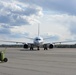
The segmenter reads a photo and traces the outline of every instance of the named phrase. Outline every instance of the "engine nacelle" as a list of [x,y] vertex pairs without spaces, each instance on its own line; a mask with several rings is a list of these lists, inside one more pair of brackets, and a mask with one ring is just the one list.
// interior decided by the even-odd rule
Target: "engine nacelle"
[[50,44],[49,47],[49,49],[52,49],[53,48],[53,44]]
[[23,47],[25,48],[28,48],[28,45],[26,44],[25,43]]

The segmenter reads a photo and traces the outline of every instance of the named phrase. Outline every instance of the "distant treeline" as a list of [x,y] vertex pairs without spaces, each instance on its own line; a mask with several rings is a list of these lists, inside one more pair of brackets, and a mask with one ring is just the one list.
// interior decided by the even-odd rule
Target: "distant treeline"
[[61,45],[56,45],[53,47],[58,48],[76,48],[76,44],[71,45],[59,44]]
[[[54,45],[54,48],[76,48],[76,44],[72,45],[59,44],[60,45]],[[2,44],[1,46],[0,44],[0,47],[8,47],[13,48],[11,47],[16,48],[23,48],[23,45],[6,45]]]
[[24,46],[22,45],[6,45],[2,44],[1,46],[0,44],[0,47],[8,47],[13,48],[11,47],[16,48],[22,48]]

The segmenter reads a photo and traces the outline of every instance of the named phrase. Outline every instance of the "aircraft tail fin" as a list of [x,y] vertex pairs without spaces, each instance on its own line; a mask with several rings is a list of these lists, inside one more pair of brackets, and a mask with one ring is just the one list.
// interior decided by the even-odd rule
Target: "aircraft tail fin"
[[40,34],[40,27],[38,23],[38,37]]

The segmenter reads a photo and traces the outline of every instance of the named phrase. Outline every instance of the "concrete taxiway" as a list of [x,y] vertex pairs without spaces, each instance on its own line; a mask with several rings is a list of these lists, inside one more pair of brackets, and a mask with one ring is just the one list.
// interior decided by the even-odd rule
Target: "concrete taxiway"
[[[6,53],[6,57],[8,58],[8,62],[4,63],[0,63],[0,75],[76,75],[76,49],[70,48],[62,48],[64,49],[60,48],[56,48],[49,50],[45,50],[45,52],[42,48],[40,51],[34,50],[35,51],[25,50],[21,48],[7,48]],[[0,52],[2,50],[4,50],[4,48],[0,48]]]

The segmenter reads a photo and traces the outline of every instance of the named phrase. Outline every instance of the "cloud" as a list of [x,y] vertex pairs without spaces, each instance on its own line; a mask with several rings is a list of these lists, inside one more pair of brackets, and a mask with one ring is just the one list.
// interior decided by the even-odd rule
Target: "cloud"
[[69,29],[71,33],[71,35],[75,35],[76,37],[76,23],[74,24],[73,22]]
[[[34,20],[36,20],[42,16],[43,15],[42,10],[43,9],[38,6],[33,6],[35,5],[31,4],[31,7],[29,3],[24,3],[26,4],[22,3],[18,2],[20,1],[10,0],[11,1],[7,0],[3,0],[1,1],[0,2],[0,34],[2,37],[11,38],[17,38],[24,37],[24,35],[26,36],[30,35],[28,34],[30,33],[25,32],[25,28],[22,32],[22,33],[17,33],[19,31],[15,32],[11,31],[14,29],[15,29],[16,25],[17,26],[20,28],[20,26],[23,26],[28,25],[34,23]],[[23,31],[24,33],[25,34],[23,34]],[[18,30],[20,31],[20,29]]]
[[[11,1],[7,0],[4,0],[0,1],[0,32],[1,36],[3,36],[13,38],[15,37],[19,38],[23,37],[27,35],[28,37],[31,34],[35,35],[36,34],[35,29],[38,27],[36,26],[40,20],[40,24],[43,28],[44,27],[41,31],[42,34],[43,32],[44,36],[46,31],[47,34],[49,32],[51,34],[56,34],[54,35],[46,35],[48,37],[49,37],[54,40],[57,40],[61,38],[62,40],[65,39],[71,38],[74,37],[75,39],[76,35],[76,24],[75,19],[76,21],[76,15],[75,17],[76,13],[76,3],[75,5],[76,1],[74,0],[65,0],[67,1],[63,0],[9,0]],[[34,26],[30,25],[30,27],[28,27],[24,26],[27,25],[29,26],[29,24],[34,24],[32,25]],[[51,14],[52,11],[55,14]],[[42,18],[41,16],[44,14],[44,15]],[[16,28],[17,27],[19,28]]]
[[1,0],[3,1],[0,1],[0,23],[2,23],[12,26],[18,26],[30,24],[30,20],[33,19],[35,19],[41,16],[42,14],[42,9],[40,7],[36,6],[33,7],[33,5],[30,6],[29,4],[25,3],[25,4],[15,1],[9,0],[11,1],[7,0],[7,3],[5,0]]
[[76,7],[75,9],[76,5],[76,1],[74,0],[17,0],[23,2],[37,5],[42,7],[45,11],[49,10],[52,11],[56,11],[61,13],[65,13],[73,15],[76,15]]
[[0,34],[5,34],[6,35],[10,34],[10,30],[5,28],[0,28]]
[[[0,37],[1,39],[8,39],[9,40],[11,38],[12,40],[13,38],[15,39],[18,38],[19,39],[19,38],[22,38],[26,36],[29,36],[29,33],[26,32],[22,32],[20,31],[20,28],[18,28],[19,31],[13,31],[17,29],[16,27],[11,27],[12,26],[4,25],[4,24],[2,24],[0,25]],[[19,31],[20,31],[20,32]]]
[[48,38],[43,38],[48,42],[52,42],[57,41],[61,38],[57,35],[46,35],[44,36]]
[[[72,15],[64,14],[46,14],[41,20],[41,27],[45,27],[43,29],[39,28],[41,29],[41,33],[43,34],[47,33],[51,35],[55,35],[59,36],[59,40],[57,41],[61,41],[65,40],[63,41],[70,39],[71,40],[75,40],[76,34],[76,23],[75,19],[76,21],[76,16]],[[45,36],[47,36],[46,34]],[[45,22],[44,23],[44,21],[45,21]],[[48,35],[48,37],[49,37],[49,36]]]
[[14,39],[12,38],[16,39],[19,38],[17,39],[21,38],[25,38],[25,36],[29,36],[29,34],[27,33],[23,34],[19,33],[14,33],[10,35],[7,37]]

